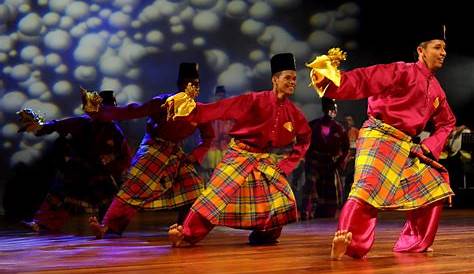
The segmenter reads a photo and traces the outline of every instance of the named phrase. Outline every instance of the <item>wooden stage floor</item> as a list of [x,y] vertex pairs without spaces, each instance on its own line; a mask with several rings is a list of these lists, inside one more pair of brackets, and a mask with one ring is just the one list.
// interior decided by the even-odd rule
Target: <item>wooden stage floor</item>
[[0,273],[276,273],[399,273],[425,274],[438,273],[474,273],[474,209],[445,209],[434,247],[434,253],[411,254],[399,254],[391,252],[391,248],[398,235],[403,222],[403,214],[390,212],[382,213],[378,221],[375,244],[367,259],[355,260],[347,257],[340,261],[332,261],[328,259],[331,238],[337,222],[332,219],[319,219],[291,224],[285,227],[279,244],[255,247],[247,244],[248,231],[219,228],[213,230],[207,238],[196,246],[183,248],[172,248],[167,239],[166,229],[175,216],[171,213],[141,213],[132,223],[122,238],[111,238],[96,240],[88,233],[85,216],[73,218],[63,234],[53,235],[36,235],[25,230],[16,225],[2,225],[0,231]]

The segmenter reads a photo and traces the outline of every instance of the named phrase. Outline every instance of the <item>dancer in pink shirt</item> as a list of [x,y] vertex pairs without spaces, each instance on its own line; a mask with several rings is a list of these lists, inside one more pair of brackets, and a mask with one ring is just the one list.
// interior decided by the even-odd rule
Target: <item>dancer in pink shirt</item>
[[[441,29],[436,32],[425,32],[426,36],[418,40],[418,61],[414,63],[399,62],[356,69],[338,74],[342,77],[337,79],[338,72],[324,75],[319,66],[321,58],[307,65],[312,68],[311,75],[314,86],[323,95],[335,99],[357,99],[368,98],[368,119],[361,128],[357,145],[354,181],[348,200],[345,204],[340,215],[338,228],[334,237],[331,255],[332,259],[341,259],[345,254],[355,258],[363,258],[373,245],[378,210],[400,210],[406,212],[407,221],[393,250],[397,252],[421,252],[430,251],[435,237],[444,200],[454,195],[450,187],[447,171],[437,160],[455,123],[455,118],[449,106],[444,92],[434,74],[443,66],[446,55],[446,43],[444,33]],[[434,132],[419,144],[414,143],[412,138],[422,132],[429,121],[434,125]]]

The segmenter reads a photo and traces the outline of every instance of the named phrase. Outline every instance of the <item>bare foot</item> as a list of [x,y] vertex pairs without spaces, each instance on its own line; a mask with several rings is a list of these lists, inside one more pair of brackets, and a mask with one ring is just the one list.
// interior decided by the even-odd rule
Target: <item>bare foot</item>
[[183,228],[181,225],[175,224],[171,226],[170,227],[168,233],[169,239],[171,242],[173,247],[180,247],[184,239]]
[[95,216],[89,218],[89,226],[92,232],[96,237],[96,239],[102,239],[107,231],[108,229],[108,227],[103,225],[99,223],[96,217]]
[[34,232],[36,232],[36,233],[40,231],[40,227],[38,223],[34,220],[30,221],[32,222],[23,221],[22,224],[26,226],[26,227],[30,229]]
[[336,260],[341,260],[347,249],[347,246],[351,243],[352,237],[352,233],[345,230],[337,230],[335,234],[332,242],[331,255],[331,259]]

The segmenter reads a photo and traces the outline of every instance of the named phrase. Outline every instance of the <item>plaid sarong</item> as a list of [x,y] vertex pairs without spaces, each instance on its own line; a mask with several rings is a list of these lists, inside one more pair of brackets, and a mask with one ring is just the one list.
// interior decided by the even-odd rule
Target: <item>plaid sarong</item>
[[364,124],[357,141],[357,150],[355,164],[354,182],[349,197],[360,199],[379,209],[408,210],[414,209],[454,195],[449,185],[449,179],[447,171],[441,164],[423,155],[420,145],[412,143],[410,136],[397,129],[374,118],[370,117]]
[[283,225],[296,220],[296,204],[294,195],[286,178],[277,169],[276,164],[282,156],[271,153],[262,153],[250,152],[246,149],[232,140],[222,161],[216,168],[206,189],[190,209],[197,212],[215,225],[221,225],[236,228],[266,230]]
[[147,139],[142,143],[132,162],[132,165],[117,196],[128,204],[149,210],[153,210],[174,208],[191,203],[198,197],[204,188],[204,184],[192,163],[186,160],[186,155],[178,144],[160,139]]

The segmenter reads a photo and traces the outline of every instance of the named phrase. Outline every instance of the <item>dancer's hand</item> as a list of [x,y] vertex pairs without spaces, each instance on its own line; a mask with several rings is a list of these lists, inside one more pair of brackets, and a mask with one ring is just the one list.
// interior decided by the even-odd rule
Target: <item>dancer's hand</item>
[[431,159],[436,161],[436,159],[430,150],[426,145],[422,144],[420,145],[424,155]]
[[17,133],[25,132],[23,131],[30,132],[36,134],[42,127],[44,123],[44,118],[31,109],[26,108],[17,112],[19,122],[21,123],[20,128]]

